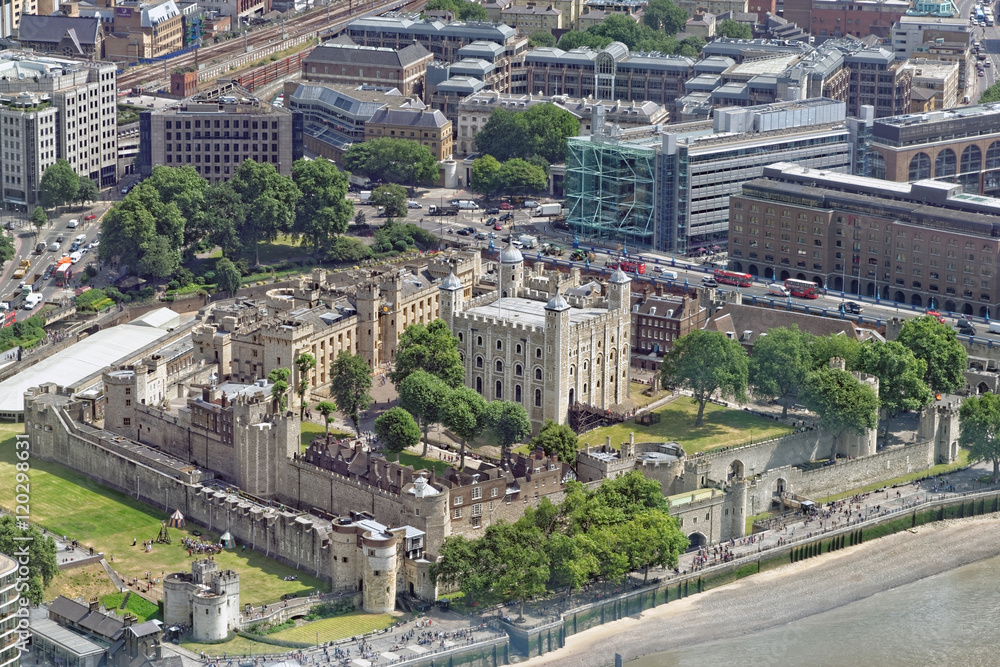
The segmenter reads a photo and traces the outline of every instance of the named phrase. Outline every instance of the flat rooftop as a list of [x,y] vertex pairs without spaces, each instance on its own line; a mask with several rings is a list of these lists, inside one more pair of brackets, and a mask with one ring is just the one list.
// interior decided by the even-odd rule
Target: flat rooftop
[[[539,327],[545,327],[545,308],[546,302],[516,297],[507,297],[498,299],[487,305],[470,308],[463,311],[477,316],[494,318],[512,323],[518,323],[530,326]],[[577,324],[606,314],[607,310],[595,308],[571,308],[569,312],[571,324]]]

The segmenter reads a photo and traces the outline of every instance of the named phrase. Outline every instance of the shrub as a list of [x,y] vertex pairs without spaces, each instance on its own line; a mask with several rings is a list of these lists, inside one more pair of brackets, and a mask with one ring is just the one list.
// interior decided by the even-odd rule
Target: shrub
[[181,285],[179,283],[177,280],[172,280],[168,282],[167,286],[167,290],[175,290],[179,289]]

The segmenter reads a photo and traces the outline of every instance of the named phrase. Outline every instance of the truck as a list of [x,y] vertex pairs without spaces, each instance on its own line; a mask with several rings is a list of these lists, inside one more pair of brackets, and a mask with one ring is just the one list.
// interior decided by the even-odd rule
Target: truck
[[27,295],[22,290],[18,289],[5,297],[4,297],[3,301],[9,311],[16,311],[22,306],[27,297]]
[[370,188],[371,182],[369,178],[362,176],[357,176],[353,174],[349,174],[348,177],[349,185],[354,189],[358,189],[358,190]]
[[522,247],[530,249],[538,246],[538,241],[537,237],[530,235],[519,235],[518,240],[522,245]]
[[432,205],[428,209],[429,215],[434,215],[453,216],[458,214],[460,209],[457,204],[445,204],[440,206]]
[[366,205],[370,203],[371,191],[369,190],[363,190],[359,193],[360,199],[360,204]]
[[13,278],[19,279],[24,278],[27,272],[30,268],[31,264],[30,260],[26,259],[20,261],[18,268],[14,271]]
[[557,203],[551,204],[541,204],[535,208],[535,216],[554,216],[561,215],[562,211],[562,205]]

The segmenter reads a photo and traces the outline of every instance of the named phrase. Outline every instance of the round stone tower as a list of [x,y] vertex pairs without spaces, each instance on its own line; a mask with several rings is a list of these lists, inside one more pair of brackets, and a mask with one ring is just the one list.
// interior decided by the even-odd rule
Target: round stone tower
[[523,284],[523,275],[524,259],[522,253],[512,245],[507,245],[500,254],[499,293],[500,297],[516,297]]
[[218,594],[210,590],[203,590],[192,596],[192,633],[195,641],[218,640],[225,639],[228,634],[228,615],[226,607],[227,596]]
[[334,590],[356,587],[361,588],[360,576],[358,567],[359,553],[357,546],[357,526],[350,518],[343,517],[335,519],[332,523],[329,543],[331,559],[331,585]]
[[396,599],[397,537],[391,533],[368,531],[362,536],[363,562],[363,608],[366,613],[389,613],[395,609]]

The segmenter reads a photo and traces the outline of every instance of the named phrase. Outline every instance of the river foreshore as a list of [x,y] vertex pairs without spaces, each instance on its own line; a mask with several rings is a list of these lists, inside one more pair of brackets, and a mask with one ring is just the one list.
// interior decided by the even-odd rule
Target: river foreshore
[[1000,515],[993,514],[982,517],[938,522],[800,562],[778,567],[701,594],[650,609],[638,616],[609,623],[568,638],[565,647],[521,663],[528,665],[612,665],[617,652],[628,661],[647,654],[753,633],[836,608],[905,584],[1000,554]]

